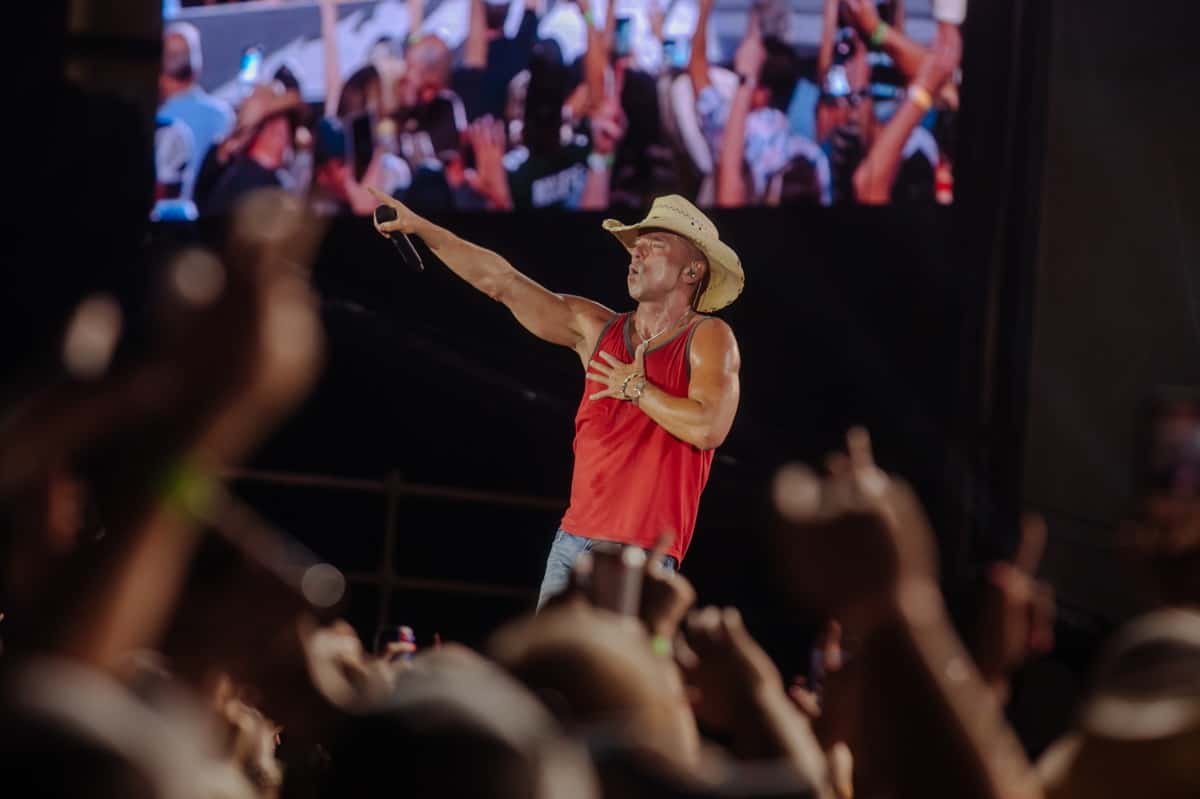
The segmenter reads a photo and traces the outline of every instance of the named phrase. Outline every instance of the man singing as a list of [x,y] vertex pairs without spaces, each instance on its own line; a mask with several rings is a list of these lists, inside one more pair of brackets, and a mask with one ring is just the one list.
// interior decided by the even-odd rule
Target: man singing
[[419,236],[458,277],[508,308],[525,328],[544,340],[574,349],[586,370],[584,392],[576,415],[575,458],[570,503],[550,550],[538,601],[539,607],[566,586],[575,558],[601,540],[652,548],[664,533],[674,537],[661,565],[674,569],[686,553],[694,530],[700,496],[708,478],[714,452],[730,430],[738,406],[740,357],[734,333],[724,321],[704,314],[729,306],[742,291],[745,276],[738,256],[720,239],[713,223],[690,202],[676,195],[657,198],[645,220],[631,226],[607,219],[603,224],[631,254],[626,284],[637,309],[622,315],[583,297],[553,293],[521,273],[501,256],[467,241],[417,215],[391,197],[373,190],[377,199],[397,210],[397,220],[375,224],[383,235],[396,231]]

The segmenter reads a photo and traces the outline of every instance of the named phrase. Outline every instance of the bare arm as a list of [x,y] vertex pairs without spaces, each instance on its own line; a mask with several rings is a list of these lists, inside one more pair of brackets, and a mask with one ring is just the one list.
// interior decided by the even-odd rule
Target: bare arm
[[854,173],[853,180],[856,199],[860,204],[877,205],[887,204],[890,198],[892,186],[899,168],[905,143],[926,112],[917,105],[910,96],[882,129],[867,155]]
[[[693,331],[690,356],[690,378],[687,397],[677,397],[645,380],[645,342],[636,349],[633,363],[624,363],[608,353],[599,353],[600,360],[593,359],[587,362],[587,379],[601,389],[589,395],[590,402],[609,398],[634,402],[654,421],[674,436],[702,450],[714,449],[722,444],[729,431],[738,405],[740,357],[732,331],[723,321],[715,319],[711,324],[702,324]],[[643,386],[640,395],[628,393],[635,384]]]
[[488,48],[485,11],[483,0],[470,0],[468,37],[464,48],[463,61],[463,66],[467,68],[476,68],[483,69],[486,65]]
[[424,23],[424,17],[425,5],[424,0],[408,0],[407,5],[409,26],[408,43],[411,44],[420,33]]
[[903,610],[895,621],[876,632],[867,646],[870,657],[889,666],[876,670],[876,684],[870,689],[887,731],[886,736],[896,745],[898,795],[907,796],[942,794],[997,799],[1031,798],[1041,796],[1037,780],[1016,739],[954,630],[939,600],[936,586],[928,585],[930,605],[921,611]]
[[[902,73],[910,80],[916,76],[923,60],[928,54],[928,50],[904,34],[903,6],[898,4],[895,25],[885,26],[883,38],[878,44],[893,60]],[[873,0],[844,0],[848,14],[856,28],[865,41],[871,40],[881,22]]]
[[338,60],[339,56],[336,37],[337,9],[337,0],[322,0],[320,8],[321,29],[325,78],[325,96],[324,113],[326,117],[336,117],[342,87]]
[[735,55],[735,69],[742,80],[732,101],[722,140],[717,166],[716,200],[717,206],[740,207],[748,201],[743,168],[745,145],[745,129],[754,90],[765,59],[765,51],[762,41],[756,13],[752,10],[746,34]]
[[396,209],[398,217],[395,221],[374,224],[383,235],[393,231],[419,236],[452,271],[470,285],[508,308],[522,325],[540,339],[574,349],[583,360],[589,357],[600,328],[616,314],[612,311],[593,301],[578,297],[553,293],[520,272],[499,254],[467,241],[415,214],[404,205],[376,189],[370,189],[378,200]]
[[717,207],[740,207],[747,203],[747,190],[743,168],[745,144],[745,129],[755,83],[751,81],[746,81],[739,86],[732,101],[724,132],[718,157],[715,196]]
[[[853,178],[856,196],[859,202],[866,204],[883,204],[889,201],[893,182],[898,171],[905,143],[928,109],[917,101],[917,97],[910,92],[904,103],[879,133],[870,151],[856,170]],[[939,29],[933,50],[924,60],[913,85],[926,92],[926,99],[932,99],[956,68],[961,54],[961,39],[958,29],[943,22]]]
[[723,443],[732,425],[740,395],[739,375],[740,355],[735,337],[730,327],[719,319],[703,323],[696,329],[692,340],[690,358],[691,374],[687,397],[676,397],[647,382],[642,396],[637,404],[645,414],[673,435],[703,450],[715,449]]
[[692,84],[694,95],[698,98],[700,91],[711,84],[709,76],[709,64],[707,58],[708,24],[714,4],[713,0],[699,0],[699,6],[697,23],[691,41],[691,46],[687,70]]
[[819,45],[817,62],[818,80],[819,85],[824,85],[825,77],[828,70],[832,63],[835,33],[837,29],[838,5],[839,0],[825,0],[823,11],[821,39]]
[[984,799],[1032,799],[1041,795],[1034,775],[999,708],[951,626],[937,583],[936,543],[918,499],[909,487],[876,467],[865,430],[858,429],[847,435],[847,452],[829,456],[831,476],[821,481],[807,469],[795,466],[781,472],[775,483],[775,501],[784,522],[775,556],[801,605],[842,620],[864,640],[861,658],[863,703],[870,713],[870,734],[895,765],[891,792],[900,797],[969,796]]

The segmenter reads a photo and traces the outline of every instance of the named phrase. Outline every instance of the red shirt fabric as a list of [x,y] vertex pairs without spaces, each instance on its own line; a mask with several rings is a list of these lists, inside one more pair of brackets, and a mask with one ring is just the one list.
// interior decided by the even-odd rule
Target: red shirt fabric
[[[700,496],[709,476],[714,450],[703,451],[673,436],[631,402],[608,398],[592,401],[587,398],[605,386],[588,377],[576,416],[574,447],[575,458],[570,503],[560,528],[577,536],[653,548],[662,532],[675,531],[674,543],[666,552],[681,563],[694,531]],[[695,331],[708,317],[702,317],[668,339],[652,345],[644,355],[647,381],[670,395],[687,397],[690,374],[690,344]],[[604,351],[627,363],[633,361],[632,314],[620,314],[607,324],[601,334],[592,358],[604,362],[598,355]]]

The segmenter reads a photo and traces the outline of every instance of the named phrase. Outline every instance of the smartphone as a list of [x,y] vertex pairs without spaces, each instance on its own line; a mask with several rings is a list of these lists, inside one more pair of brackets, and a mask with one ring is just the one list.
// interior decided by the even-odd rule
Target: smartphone
[[622,16],[615,19],[615,25],[613,47],[613,55],[616,57],[623,57],[628,55],[632,52],[633,18],[628,16]]
[[413,629],[406,625],[392,625],[381,628],[376,637],[374,653],[379,656],[386,656],[389,661],[410,660],[417,650]]
[[356,180],[362,180],[373,158],[375,149],[374,133],[375,129],[374,121],[370,113],[363,113],[354,117],[348,127],[349,133],[348,150],[347,157],[353,165]]
[[641,548],[600,541],[592,547],[591,554],[593,563],[589,588],[593,605],[622,615],[636,615],[639,609],[646,554]]
[[249,46],[242,51],[239,69],[239,81],[245,84],[255,84],[259,79],[263,61],[263,50],[257,46]]
[[823,88],[824,94],[831,97],[846,97],[850,95],[851,89],[845,67],[840,64],[833,64],[828,68]]
[[1144,404],[1135,459],[1135,490],[1140,499],[1152,496],[1178,499],[1200,499],[1200,388],[1173,388],[1164,387],[1156,390]]
[[678,69],[685,69],[690,58],[690,39],[682,37],[667,39],[664,43],[664,59],[668,66]]

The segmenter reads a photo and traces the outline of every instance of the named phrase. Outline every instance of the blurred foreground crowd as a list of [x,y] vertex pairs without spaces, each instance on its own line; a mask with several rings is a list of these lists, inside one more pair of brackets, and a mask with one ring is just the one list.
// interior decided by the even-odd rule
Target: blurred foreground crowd
[[261,48],[246,47],[234,105],[200,87],[204,53],[199,29],[190,22],[174,21],[165,28],[156,149],[158,191],[155,219],[194,219],[199,215],[228,213],[237,197],[255,187],[276,186],[311,199],[323,212],[366,214],[375,206],[364,186],[376,185],[416,210],[645,207],[653,196],[678,192],[705,206],[951,201],[961,39],[956,26],[942,22],[928,47],[908,36],[903,0],[825,0],[816,58],[804,58],[790,40],[791,11],[787,0],[755,0],[746,16],[745,33],[728,63],[710,63],[710,21],[716,0],[695,0],[689,36],[664,35],[664,22],[675,6],[653,1],[619,13],[616,1],[596,15],[587,0],[559,0],[543,15],[540,0],[526,0],[515,36],[504,32],[511,0],[469,0],[466,43],[457,51],[424,23],[424,0],[407,0],[407,28],[378,39],[366,62],[348,69],[339,56],[337,0],[320,1],[325,103],[309,104],[302,97],[298,63],[284,62],[267,73]]
[[1036,767],[1028,761],[1004,716],[1010,676],[1028,655],[1052,647],[1052,598],[1033,577],[1045,533],[1037,520],[1027,521],[1014,562],[992,566],[972,636],[960,640],[939,590],[933,535],[913,491],[875,465],[867,432],[852,429],[821,475],[800,465],[781,470],[774,483],[773,563],[786,587],[780,611],[824,620],[807,674],[784,675],[754,639],[735,608],[703,607],[685,576],[661,571],[641,549],[599,549],[577,562],[570,587],[537,615],[509,622],[478,652],[450,642],[420,652],[403,633],[368,650],[338,614],[346,582],[232,497],[219,481],[305,398],[322,366],[323,333],[305,271],[322,232],[309,206],[277,188],[250,192],[235,206],[223,255],[192,249],[173,257],[148,303],[156,331],[142,351],[119,358],[124,330],[116,303],[96,295],[79,304],[62,334],[60,377],[9,405],[0,432],[0,632],[0,783],[13,795],[118,797],[467,796],[525,797],[756,796],[838,797],[1186,797],[1200,794],[1200,629],[1196,499],[1152,494],[1122,537],[1130,559],[1156,591],[1158,607],[1115,636],[1098,664],[1079,717]]

